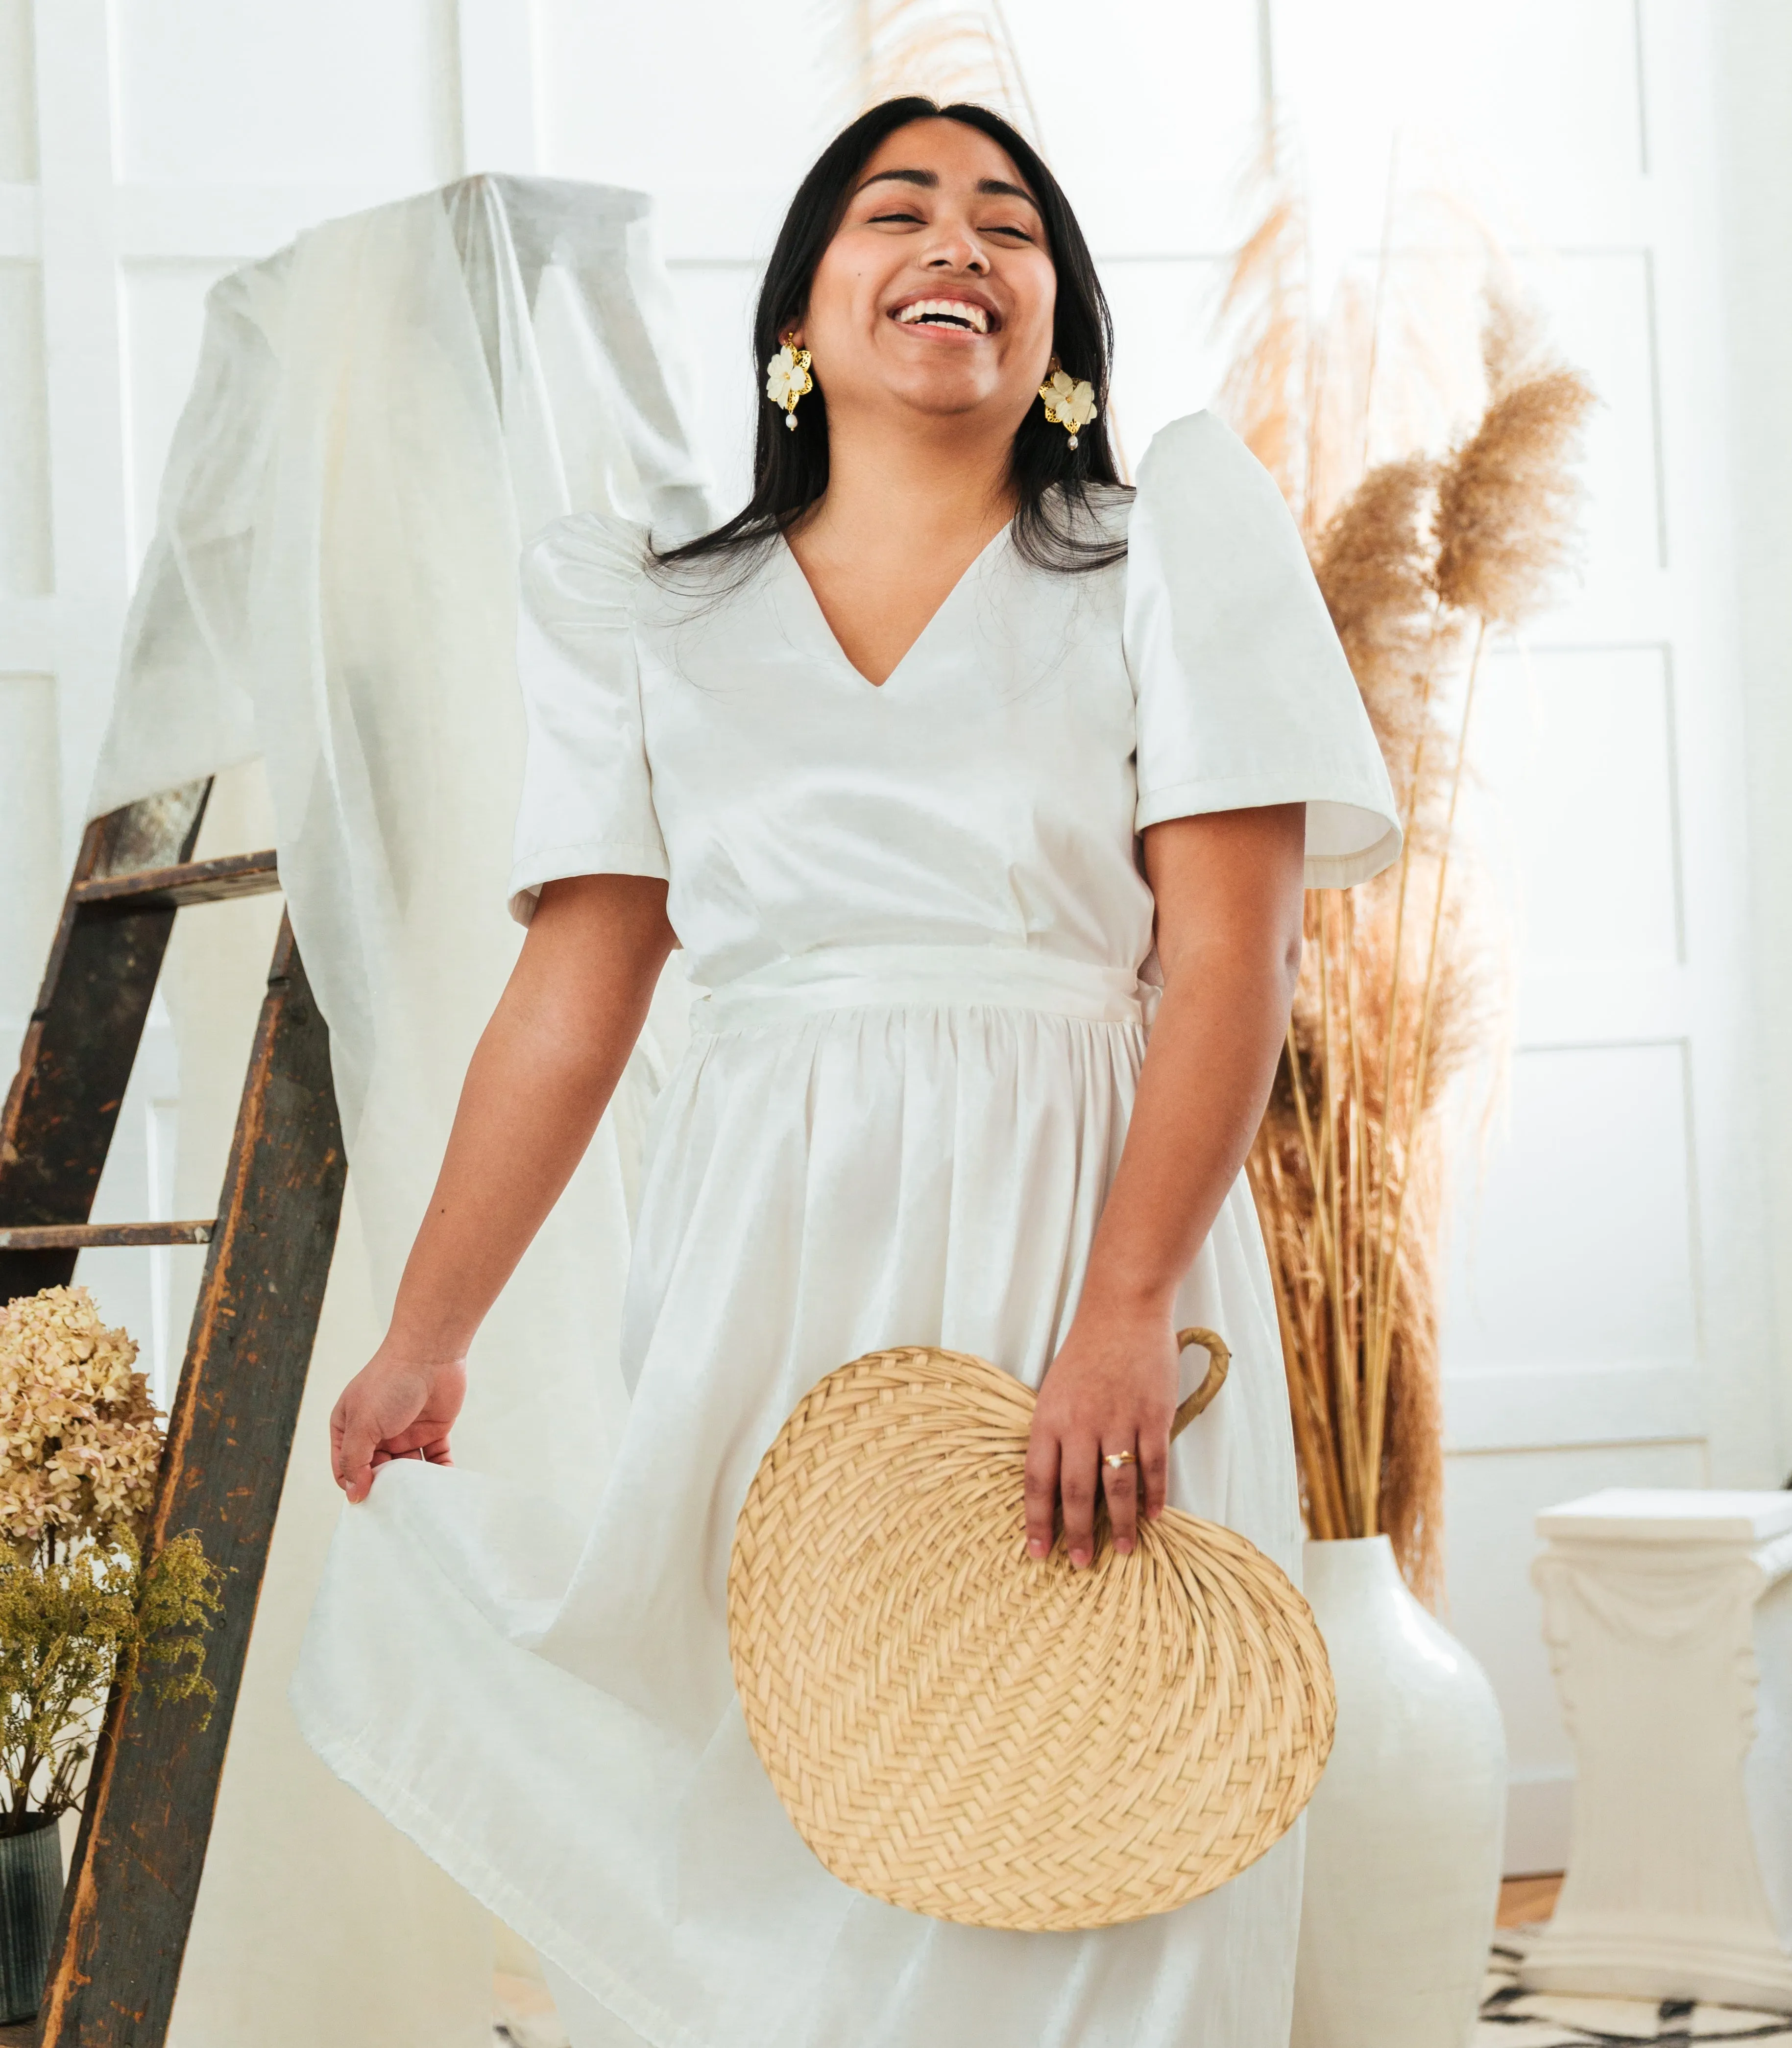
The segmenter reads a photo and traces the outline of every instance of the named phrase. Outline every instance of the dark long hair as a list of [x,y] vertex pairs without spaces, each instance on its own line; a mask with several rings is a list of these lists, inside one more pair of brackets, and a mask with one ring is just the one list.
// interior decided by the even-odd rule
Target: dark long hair
[[[917,120],[941,117],[979,130],[1006,151],[1038,202],[1057,277],[1053,350],[1069,372],[1092,385],[1098,415],[1071,450],[1065,429],[1046,421],[1041,405],[1031,405],[1014,437],[1010,478],[1018,500],[1011,535],[1018,552],[1036,566],[1074,573],[1105,567],[1124,556],[1125,546],[1094,514],[1090,486],[1123,488],[1107,423],[1113,324],[1085,239],[1061,188],[1034,148],[1001,115],[980,106],[907,96],[882,102],[859,116],[828,145],[797,188],[774,245],[756,306],[752,342],[755,390],[788,329],[805,311],[813,277],[864,165],[889,134]],[[741,510],[713,530],[655,557],[669,566],[709,557],[752,553],[793,526],[822,498],[829,481],[826,399],[819,381],[801,401],[800,430],[785,432],[784,413],[762,401],[758,406],[752,495]]]

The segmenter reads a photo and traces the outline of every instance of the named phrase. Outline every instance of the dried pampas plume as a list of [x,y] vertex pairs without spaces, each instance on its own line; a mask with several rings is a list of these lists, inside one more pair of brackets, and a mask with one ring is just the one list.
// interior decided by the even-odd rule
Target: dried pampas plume
[[1434,694],[1424,688],[1424,678],[1451,656],[1460,639],[1460,623],[1440,614],[1433,603],[1434,531],[1439,465],[1427,456],[1415,456],[1373,469],[1334,514],[1313,547],[1314,568],[1390,771],[1399,810],[1425,830],[1436,822],[1414,807],[1414,796],[1427,786],[1421,772],[1426,751],[1441,745],[1448,735]]
[[964,100],[989,107],[1003,114],[1042,148],[1039,122],[1000,0],[984,0],[981,6],[951,6],[933,0],[863,0],[848,16],[855,48],[852,58],[854,112],[906,94],[921,94],[942,104]]
[[1515,630],[1546,606],[1572,554],[1581,495],[1572,462],[1595,398],[1578,371],[1546,362],[1526,367],[1537,347],[1526,320],[1496,297],[1490,302],[1487,357],[1490,397],[1482,421],[1446,464],[1439,479],[1434,579],[1439,602],[1449,609],[1482,619],[1490,626]]
[[1313,405],[1313,325],[1306,301],[1306,224],[1304,212],[1290,192],[1278,189],[1234,257],[1220,308],[1219,321],[1230,336],[1232,347],[1217,398],[1217,407],[1272,477],[1298,517],[1305,509],[1308,438]]
[[1245,223],[1215,312],[1215,337],[1226,364],[1216,406],[1275,478],[1311,546],[1368,470],[1421,448],[1438,448],[1484,396],[1488,333],[1465,276],[1478,278],[1503,260],[1487,227],[1455,196],[1430,185],[1403,186],[1391,161],[1381,249],[1371,273],[1347,262],[1334,281],[1317,278],[1309,208],[1302,195],[1299,140],[1286,125],[1271,122],[1251,154],[1238,197]]
[[1400,374],[1387,374],[1391,339],[1362,316],[1394,303],[1386,280],[1344,291],[1323,322],[1309,308],[1301,211],[1277,187],[1239,253],[1222,312],[1234,346],[1220,406],[1278,479],[1305,531],[1315,572],[1387,763],[1405,832],[1396,867],[1353,891],[1309,893],[1302,972],[1282,1065],[1247,1168],[1270,1254],[1309,1530],[1322,1539],[1387,1534],[1410,1584],[1426,1599],[1441,1591],[1442,1456],[1437,1319],[1447,1205],[1443,1114],[1450,1083],[1502,1040],[1504,1008],[1473,873],[1455,843],[1475,687],[1489,634],[1515,628],[1548,604],[1572,557],[1581,495],[1574,465],[1593,395],[1580,374],[1549,358],[1538,317],[1496,274],[1480,322],[1481,394],[1476,423],[1441,453],[1412,452],[1367,464],[1385,423],[1366,416],[1374,394],[1392,390],[1391,409],[1451,388],[1450,369],[1422,360],[1424,289],[1407,292],[1398,316]]

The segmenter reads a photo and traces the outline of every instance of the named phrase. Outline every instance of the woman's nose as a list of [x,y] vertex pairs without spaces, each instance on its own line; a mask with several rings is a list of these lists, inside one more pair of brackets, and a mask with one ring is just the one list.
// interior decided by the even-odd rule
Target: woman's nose
[[945,234],[923,261],[925,268],[968,271],[978,274],[987,274],[990,268],[989,258],[976,238],[967,232],[956,231]]

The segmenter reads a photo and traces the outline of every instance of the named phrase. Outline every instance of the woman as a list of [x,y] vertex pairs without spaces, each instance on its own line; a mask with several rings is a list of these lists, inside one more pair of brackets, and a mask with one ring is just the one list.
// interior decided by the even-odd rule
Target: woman
[[[332,1423],[336,1475],[350,1501],[294,1690],[306,1733],[329,1761],[542,1951],[575,2042],[675,2048],[1277,2048],[1287,2039],[1299,1883],[1299,1830],[1226,1887],[1176,1911],[1088,1934],[1011,1934],[925,1919],[858,1894],[829,1875],[796,1835],[747,1740],[726,1653],[725,1582],[732,1524],[760,1456],[800,1395],[836,1364],[896,1343],[982,1353],[1040,1390],[1026,1469],[1028,1546],[1090,1563],[1098,1488],[1121,1550],[1167,1500],[1237,1527],[1291,1571],[1299,1537],[1289,1424],[1266,1261],[1240,1170],[1281,1046],[1299,958],[1303,884],[1341,886],[1385,865],[1399,838],[1386,774],[1294,529],[1264,471],[1206,414],[1160,435],[1134,495],[1119,487],[1105,421],[1109,321],[1080,231],[1040,158],[993,114],[908,99],[873,109],[830,145],[798,192],[767,270],[755,340],[770,374],[749,506],[711,536],[657,557],[638,529],[590,515],[558,522],[526,554],[520,659],[531,735],[512,890],[529,937],[471,1067],[439,1183],[379,1352],[343,1393]],[[571,1172],[612,1092],[675,944],[700,987],[690,1047],[656,1104],[622,1336],[631,1411],[593,1526],[445,1466],[472,1333]],[[1173,1337],[1189,1322],[1220,1328],[1236,1359],[1223,1398],[1170,1449],[1169,1419],[1204,1362]],[[1041,399],[1057,364],[1096,407]]]

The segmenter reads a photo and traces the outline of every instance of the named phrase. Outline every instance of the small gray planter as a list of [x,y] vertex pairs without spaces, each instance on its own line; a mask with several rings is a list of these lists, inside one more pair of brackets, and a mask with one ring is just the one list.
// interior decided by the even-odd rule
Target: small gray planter
[[53,1818],[24,1833],[0,1836],[0,2024],[29,2019],[37,2012],[42,1993],[61,1904],[64,1880],[59,1829]]

